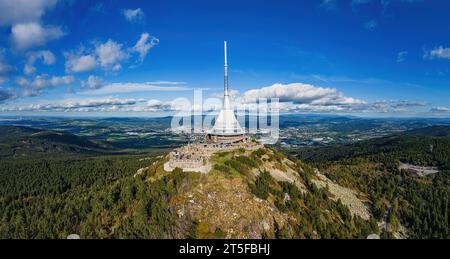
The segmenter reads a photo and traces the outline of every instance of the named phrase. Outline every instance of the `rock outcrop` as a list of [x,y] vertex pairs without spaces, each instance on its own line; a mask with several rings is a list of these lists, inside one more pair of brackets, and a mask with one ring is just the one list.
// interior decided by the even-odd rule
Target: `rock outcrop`
[[[305,213],[312,209],[307,207],[298,195],[308,195],[313,196],[303,175],[306,166],[299,161],[293,161],[277,151],[263,147],[257,150],[238,150],[219,152],[210,159],[212,170],[208,173],[182,172],[187,175],[176,195],[171,198],[170,207],[173,214],[185,231],[184,237],[188,236],[198,238],[277,238],[282,231],[285,235],[296,236],[291,233],[305,218],[288,209],[281,209],[287,206],[296,206]],[[367,207],[358,197],[356,192],[338,185],[319,173],[311,173],[310,184],[314,184],[319,189],[326,189],[331,194],[328,199],[335,201],[340,200],[343,205],[347,206],[352,215],[358,216],[364,220],[369,220],[371,216]],[[266,187],[268,193],[259,194],[257,182],[263,172],[270,175],[269,183]],[[171,172],[168,172],[161,162],[159,172],[148,181],[165,176],[170,176]],[[320,211],[327,220],[342,223],[342,220],[337,220],[338,214],[331,215],[329,210]],[[299,194],[284,192],[285,183],[296,187]],[[315,229],[310,229],[311,237],[320,237]],[[182,239],[181,229],[177,236]],[[294,195],[296,200],[292,201],[291,195]]]

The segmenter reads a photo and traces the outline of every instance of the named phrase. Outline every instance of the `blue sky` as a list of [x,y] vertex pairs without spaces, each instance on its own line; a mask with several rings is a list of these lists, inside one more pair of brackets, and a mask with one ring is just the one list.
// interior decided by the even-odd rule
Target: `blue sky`
[[175,98],[180,97],[192,99],[193,89],[204,88],[204,98],[220,95],[223,82],[223,41],[227,40],[229,45],[230,83],[238,104],[256,98],[281,98],[284,113],[326,113],[386,116],[450,116],[450,22],[448,1],[406,0],[364,0],[270,1],[247,0],[233,1],[140,1],[0,0],[0,115],[46,115],[157,116],[172,112]]

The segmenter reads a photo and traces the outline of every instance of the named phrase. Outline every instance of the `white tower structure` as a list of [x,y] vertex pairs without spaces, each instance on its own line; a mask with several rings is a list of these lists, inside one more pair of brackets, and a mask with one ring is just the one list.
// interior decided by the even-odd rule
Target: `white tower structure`
[[223,106],[215,122],[214,126],[210,132],[206,137],[215,142],[227,143],[232,142],[241,141],[246,138],[244,136],[245,132],[242,128],[237,120],[232,108],[229,94],[228,77],[227,48],[227,43],[225,40],[224,45],[224,95]]

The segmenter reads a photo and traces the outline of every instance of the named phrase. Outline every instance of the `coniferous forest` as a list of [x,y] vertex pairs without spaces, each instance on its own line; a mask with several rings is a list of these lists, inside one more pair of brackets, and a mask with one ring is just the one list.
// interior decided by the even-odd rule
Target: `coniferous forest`
[[[287,151],[292,155],[317,167],[326,173],[329,178],[344,186],[348,186],[368,194],[373,202],[372,209],[374,217],[378,220],[382,220],[384,216],[388,215],[387,221],[392,231],[402,226],[409,228],[409,238],[450,238],[450,221],[449,217],[450,199],[450,128],[437,126],[404,133],[379,139],[375,139],[349,145],[318,148],[307,148]],[[422,177],[406,170],[399,170],[400,162],[416,165],[439,167],[439,173]]]
[[[371,233],[378,233],[383,238],[397,238],[396,233],[407,229],[408,238],[450,238],[449,218],[450,196],[450,139],[448,134],[442,134],[441,127],[421,132],[410,132],[348,145],[284,150],[282,146],[277,147],[285,154],[275,153],[268,158],[274,161],[281,161],[285,155],[298,162],[302,169],[298,171],[308,191],[303,194],[295,185],[284,182],[277,182],[265,171],[247,186],[255,196],[263,200],[272,200],[279,211],[293,215],[298,223],[291,229],[277,228],[272,238],[364,238]],[[177,171],[149,182],[147,176],[157,175],[162,162],[159,153],[144,155],[120,154],[116,155],[106,154],[81,153],[79,149],[67,148],[62,152],[1,158],[0,169],[0,238],[65,238],[72,233],[77,233],[86,238],[151,238],[200,237],[197,222],[179,223],[170,206],[178,191],[190,181],[193,176]],[[315,167],[335,183],[365,193],[372,217],[367,221],[353,215],[340,201],[331,201],[328,189],[319,189],[310,181],[313,176]],[[216,166],[215,170],[228,174],[239,171],[240,177],[248,176],[254,167],[259,166],[261,158],[267,155],[257,150],[251,157],[237,156]],[[398,168],[400,162],[439,168],[439,173],[422,176]],[[60,149],[56,143],[46,144],[56,150]],[[387,227],[380,229],[379,222],[386,221]],[[141,168],[147,168],[143,174],[135,174]],[[290,200],[284,199],[287,193]]]

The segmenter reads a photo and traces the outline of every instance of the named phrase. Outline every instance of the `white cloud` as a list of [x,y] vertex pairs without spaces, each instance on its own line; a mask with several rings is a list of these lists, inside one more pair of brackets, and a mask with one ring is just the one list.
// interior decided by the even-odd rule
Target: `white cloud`
[[50,85],[52,86],[65,85],[73,83],[75,80],[73,76],[60,76],[62,77],[52,76],[50,80]]
[[271,86],[246,91],[243,95],[234,98],[234,104],[238,107],[248,105],[253,103],[260,98],[266,99],[279,98],[279,107],[281,112],[320,112],[363,113],[401,113],[417,111],[432,104],[428,102],[408,100],[386,100],[371,102],[347,96],[343,93],[334,88],[330,88],[318,87],[313,85],[300,83],[294,83],[290,84],[275,84]]
[[22,97],[31,97],[38,96],[44,93],[45,92],[40,89],[29,88],[25,88],[20,92],[19,96]]
[[288,102],[290,101],[300,103],[308,103],[314,100],[326,97],[332,95],[337,95],[338,93],[336,89],[332,88],[325,88],[313,86],[314,85],[300,83],[284,84],[277,83],[271,86],[265,87],[258,89],[254,89],[246,91],[243,95],[243,98],[250,101],[263,98],[278,98],[282,102]]
[[390,101],[390,105],[395,108],[408,107],[423,107],[431,105],[429,102],[417,101],[405,100],[402,100],[398,101]]
[[162,105],[162,102],[160,100],[154,99],[152,99],[147,102],[147,106],[151,107],[160,106]]
[[80,99],[69,99],[63,100],[59,102],[44,102],[33,104],[11,107],[10,107],[5,110],[10,111],[66,111],[89,112],[95,112],[116,111],[122,107],[135,105],[145,101],[141,99],[123,99],[108,97],[106,98]]
[[133,48],[133,50],[139,53],[140,59],[142,61],[143,61],[148,53],[148,51],[159,43],[159,39],[150,35],[147,33],[142,33],[139,40],[138,41]]
[[22,23],[13,25],[11,32],[11,37],[13,44],[14,48],[18,50],[23,50],[28,49],[32,47],[44,45],[48,41],[60,38],[64,35],[60,27],[52,26],[46,26],[44,27],[40,24],[36,22],[30,22],[28,23]]
[[39,20],[45,12],[45,11],[54,6],[57,0],[12,0],[0,0],[0,25],[10,25],[19,23],[32,22],[39,21]]
[[30,86],[30,84],[29,80],[28,80],[25,78],[21,76],[21,77],[16,78],[15,83],[17,85],[23,88],[26,87]]
[[60,38],[64,34],[59,26],[45,26],[41,24],[41,19],[45,12],[51,8],[56,4],[57,0],[32,0],[34,1],[26,0],[0,0],[0,26],[11,26],[11,33],[10,37],[13,48],[17,50],[24,50],[32,47],[44,45],[48,41]]
[[0,59],[0,83],[2,83],[8,79],[11,74],[15,71],[15,69],[14,67],[10,65],[5,62],[2,62]]
[[[343,113],[347,114],[356,113],[405,113],[414,111],[445,112],[450,112],[449,108],[442,107],[425,110],[423,109],[431,105],[427,102],[407,100],[384,100],[373,102],[369,102],[348,96],[334,88],[327,88],[301,83],[293,83],[291,84],[275,84],[271,86],[249,90],[240,95],[238,91],[233,92],[233,104],[238,108],[249,107],[259,98],[271,99],[276,98],[280,99],[279,107],[281,112],[300,113]],[[148,100],[138,99],[119,99],[111,97],[125,93],[132,93],[137,94],[148,91],[177,91],[188,90],[182,82],[171,82],[163,81],[140,83],[114,83],[101,87],[103,80],[99,77],[92,75],[81,85],[93,88],[78,94],[86,95],[104,95],[109,97],[101,98],[94,98],[90,97],[86,99],[43,103],[27,107],[19,106],[14,109],[23,110],[72,111],[81,112],[165,112],[199,110],[199,106],[193,105],[182,98],[166,101],[155,99]],[[37,76],[30,84],[25,78],[18,78],[16,84],[21,85],[30,85],[33,87],[25,88],[20,96],[32,96],[41,94],[44,87],[70,83],[74,79],[59,77]],[[207,99],[203,105],[205,111],[212,111],[221,107],[220,100],[216,99]],[[18,83],[23,79],[23,84]],[[25,94],[25,90],[30,92]]]
[[427,51],[425,51],[424,56],[424,58],[429,59],[433,59],[437,58],[444,59],[450,59],[450,48],[445,48],[441,46],[440,47]]
[[129,9],[123,10],[122,14],[123,14],[127,21],[132,22],[141,20],[145,18],[145,16],[143,12],[140,8],[136,8],[138,9]]
[[129,99],[109,98],[103,98],[99,99],[94,99],[76,100],[74,101],[70,100],[59,103],[57,106],[63,108],[71,108],[90,107],[96,107],[112,105],[133,105],[140,101],[139,100],[133,99]]
[[174,85],[168,85],[154,84],[151,82],[146,82],[142,83],[114,83],[106,85],[99,89],[89,90],[80,93],[86,94],[97,95],[104,95],[122,93],[133,93],[151,91],[181,91],[188,90],[188,88],[184,86]]
[[146,105],[147,111],[171,111],[172,109],[172,103],[170,102],[165,102],[165,103],[159,100],[155,99],[150,99],[152,100],[147,101]]
[[145,59],[150,49],[157,45],[159,42],[158,38],[152,36],[147,33],[142,33],[136,44],[132,47],[128,48],[124,48],[123,45],[110,39],[104,43],[100,42],[94,43],[94,48],[86,50],[82,45],[79,50],[64,53],[66,60],[65,64],[66,72],[70,73],[85,72],[94,70],[97,66],[101,67],[104,71],[109,71],[116,72],[122,69],[122,63],[127,61],[133,53],[138,53],[140,62],[141,62]]
[[81,83],[83,87],[88,87],[93,89],[97,89],[102,87],[104,84],[104,83],[103,79],[97,76],[91,75],[88,78],[88,80],[86,82],[84,81]]
[[157,85],[165,85],[170,86],[170,85],[174,86],[175,85],[185,85],[188,83],[184,82],[170,81],[151,81],[153,82],[148,82],[148,84]]
[[50,85],[48,79],[46,75],[39,75],[35,77],[35,78],[31,84],[32,87],[36,89],[41,89],[49,86]]
[[435,113],[450,113],[450,108],[448,107],[435,107],[431,109],[430,112]]
[[28,56],[27,61],[24,67],[24,73],[28,75],[36,72],[36,69],[34,65],[37,60],[42,60],[42,63],[46,65],[51,65],[55,63],[56,59],[54,55],[51,51],[46,50],[44,51],[40,51],[28,53]]
[[366,104],[366,102],[365,101],[349,97],[345,97],[342,93],[340,93],[336,95],[332,95],[317,99],[312,101],[310,104],[314,105],[325,106],[339,105],[343,106],[348,105],[359,105]]
[[333,111],[338,112],[350,112],[363,110],[369,105],[366,101],[345,96],[345,95],[334,88],[330,88],[318,87],[313,85],[300,83],[293,83],[291,84],[275,84],[271,86],[246,91],[242,96],[242,98],[239,97],[235,98],[235,102],[238,107],[241,105],[248,105],[254,103],[259,99],[267,99],[278,98],[280,107],[279,107],[282,112],[329,112]]
[[30,86],[35,89],[42,89],[50,86],[54,87],[62,85],[67,85],[73,83],[76,79],[72,76],[54,76],[50,77],[47,75],[39,75],[35,77],[35,79],[31,82]]
[[65,68],[67,72],[74,72],[76,73],[81,72],[85,72],[90,71],[96,68],[97,62],[95,56],[91,54],[83,55],[65,53],[66,59]]
[[126,52],[122,50],[122,45],[110,39],[106,43],[98,44],[96,47],[95,52],[98,58],[99,63],[105,70],[109,70],[116,71],[120,70],[121,68],[120,62],[126,60],[130,56]]

